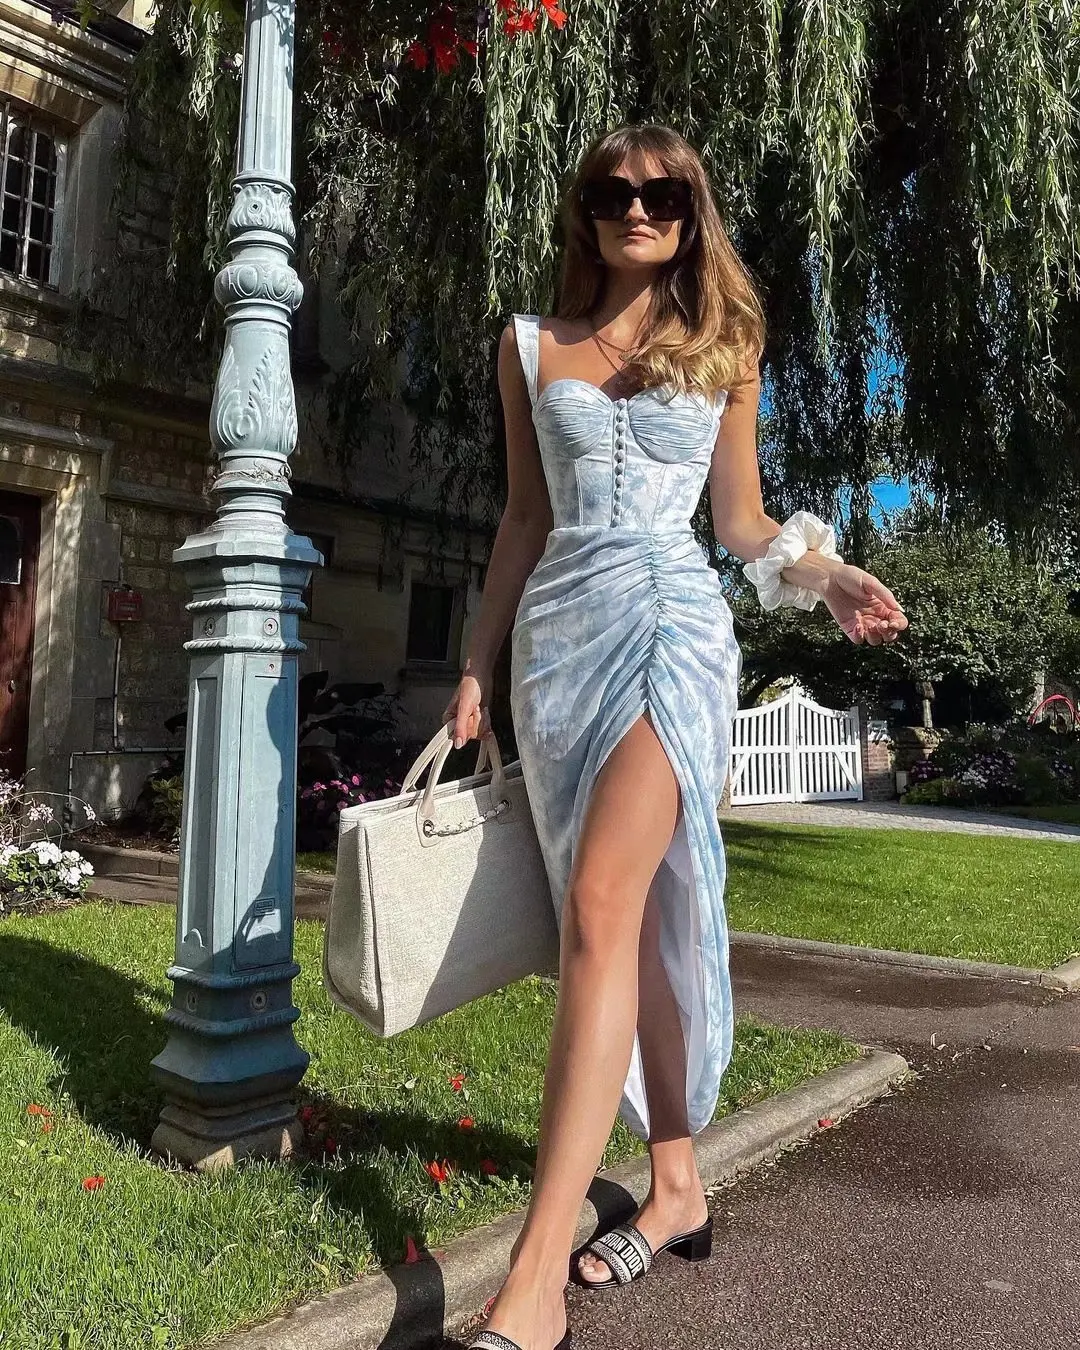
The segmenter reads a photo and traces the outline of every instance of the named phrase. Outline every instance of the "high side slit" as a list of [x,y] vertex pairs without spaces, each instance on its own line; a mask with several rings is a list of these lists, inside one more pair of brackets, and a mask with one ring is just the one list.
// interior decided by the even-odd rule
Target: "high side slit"
[[[693,1134],[711,1121],[732,1050],[733,1016],[724,895],[727,865],[716,812],[727,771],[741,659],[728,604],[690,525],[705,482],[725,399],[655,387],[616,401],[584,379],[558,378],[537,395],[539,316],[513,315],[554,521],[543,554],[525,586],[514,621],[511,702],[522,768],[559,922],[590,788],[610,753],[638,718],[647,711],[678,783],[682,808],[675,832],[651,891],[660,908],[661,958],[679,1008],[685,1042],[687,1119]],[[619,1112],[635,1134],[648,1139],[649,1120],[639,1042],[636,1036]]]

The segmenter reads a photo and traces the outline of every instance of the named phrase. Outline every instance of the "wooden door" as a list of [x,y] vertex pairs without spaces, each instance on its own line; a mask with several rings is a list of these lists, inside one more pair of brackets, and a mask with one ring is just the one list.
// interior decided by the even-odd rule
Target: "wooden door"
[[0,768],[18,778],[26,770],[33,644],[36,582],[40,533],[40,503],[39,498],[0,490]]

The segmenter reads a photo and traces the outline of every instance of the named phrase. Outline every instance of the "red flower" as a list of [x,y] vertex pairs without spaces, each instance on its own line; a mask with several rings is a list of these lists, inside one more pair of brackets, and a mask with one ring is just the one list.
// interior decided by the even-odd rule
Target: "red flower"
[[455,47],[441,42],[434,43],[435,62],[436,70],[440,73],[447,73],[455,67],[458,61]]
[[549,20],[560,30],[564,27],[567,21],[567,16],[565,12],[559,8],[557,2],[552,2],[552,0],[542,0]]
[[98,1175],[86,1177],[82,1183],[83,1189],[88,1192],[96,1191],[105,1185],[105,1177]]
[[48,1117],[52,1114],[49,1109],[37,1104],[32,1104],[27,1107],[27,1114],[30,1116],[37,1116]]
[[466,1079],[465,1073],[456,1073],[450,1076],[449,1081],[450,1085],[454,1091],[459,1092],[463,1090]]
[[517,0],[496,0],[496,9],[509,15],[514,15],[517,11]]
[[432,1161],[425,1164],[425,1169],[435,1182],[440,1185],[445,1183],[449,1180],[452,1168],[450,1163],[444,1159],[441,1163],[437,1161]]
[[50,1133],[53,1129],[53,1124],[51,1120],[47,1119],[43,1119],[41,1122],[41,1133]]
[[342,56],[344,52],[344,46],[339,37],[332,29],[327,28],[322,32],[323,44],[332,59],[336,60]]
[[417,41],[413,41],[406,50],[405,58],[416,70],[424,70],[428,64],[428,54],[425,46]]
[[474,1119],[470,1116],[462,1117],[458,1122],[459,1128],[463,1130],[472,1130],[475,1124]]
[[535,30],[539,15],[538,9],[531,9],[522,12],[519,17],[517,23],[519,31],[526,32],[531,32]]
[[406,1247],[405,1264],[411,1264],[418,1263],[421,1259],[414,1239],[412,1235],[406,1235]]
[[337,1148],[337,1144],[335,1139],[331,1137],[327,1137],[323,1144],[324,1151],[329,1154],[335,1153]]
[[302,1124],[306,1126],[310,1124],[314,1116],[314,1106],[308,1105],[299,1110],[299,1118]]
[[462,45],[469,55],[475,57],[477,56],[478,46],[476,41],[471,39],[462,41]]
[[494,1176],[498,1174],[498,1166],[492,1159],[483,1159],[480,1163],[480,1169],[484,1175],[490,1176]]
[[823,1129],[832,1127],[834,1121],[829,1117],[823,1117],[818,1119],[818,1126]]

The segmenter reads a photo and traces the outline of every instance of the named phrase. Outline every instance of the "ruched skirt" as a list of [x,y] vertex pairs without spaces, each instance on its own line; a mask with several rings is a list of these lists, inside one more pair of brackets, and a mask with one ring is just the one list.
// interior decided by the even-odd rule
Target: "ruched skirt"
[[[559,924],[575,850],[592,784],[613,748],[647,710],[679,784],[682,808],[679,823],[651,889],[660,908],[661,958],[681,1014],[687,1066],[686,1099],[689,1130],[696,1134],[711,1121],[732,1050],[733,1015],[724,896],[727,863],[716,812],[728,770],[732,721],[737,707],[740,652],[719,580],[690,529],[659,533],[600,526],[555,528],[523,591],[513,629],[511,702],[522,768]],[[619,1113],[637,1135],[649,1138],[649,1119],[639,1043],[636,1037]]]

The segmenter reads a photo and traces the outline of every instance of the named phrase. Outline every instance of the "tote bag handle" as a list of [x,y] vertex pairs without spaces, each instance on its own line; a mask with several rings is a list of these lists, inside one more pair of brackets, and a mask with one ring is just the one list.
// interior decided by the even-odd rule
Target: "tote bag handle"
[[453,723],[447,722],[431,739],[417,757],[405,776],[400,796],[415,790],[419,778],[424,770],[428,770],[424,793],[417,809],[417,827],[423,841],[429,842],[444,832],[460,833],[465,829],[477,826],[509,809],[509,801],[506,796],[503,762],[496,738],[493,734],[481,740],[475,772],[481,774],[489,758],[492,772],[489,789],[492,805],[490,810],[447,831],[440,830],[435,821],[435,790],[446,761],[453,747]]

